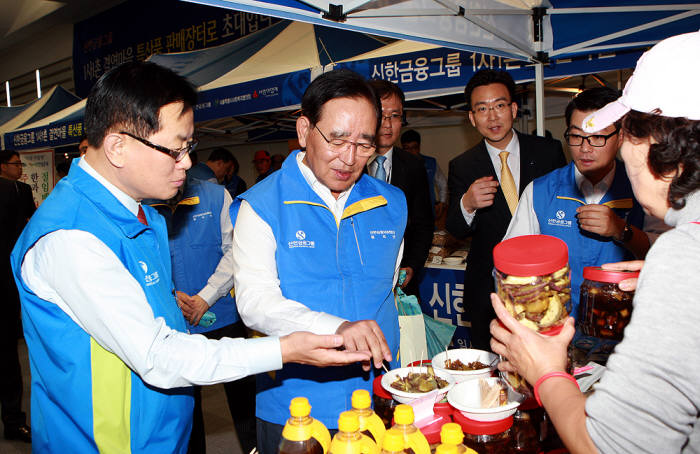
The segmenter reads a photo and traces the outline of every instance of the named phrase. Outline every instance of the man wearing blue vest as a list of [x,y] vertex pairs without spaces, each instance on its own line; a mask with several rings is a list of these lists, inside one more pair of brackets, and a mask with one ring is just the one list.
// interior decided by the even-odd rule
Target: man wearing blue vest
[[187,448],[193,412],[192,385],[226,382],[259,372],[280,369],[285,362],[337,365],[369,360],[369,352],[341,352],[334,349],[345,342],[342,336],[319,336],[309,333],[296,333],[280,338],[208,340],[205,336],[186,334],[186,322],[176,302],[165,221],[153,208],[140,205],[144,198],[171,199],[182,185],[191,162],[188,153],[195,147],[193,113],[197,92],[183,77],[152,63],[130,62],[111,69],[96,82],[86,103],[85,122],[89,145],[85,157],[74,161],[68,176],[62,179],[32,218],[13,249],[11,261],[20,296],[32,378],[31,407],[33,450],[41,453],[98,452],[141,453],[184,453]]
[[[229,212],[232,198],[224,186],[194,178],[188,170],[186,181],[174,198],[166,201],[149,200],[143,202],[155,208],[165,219],[168,232],[173,278],[179,304],[188,324],[187,330],[192,334],[200,333],[211,339],[246,337],[245,327],[241,321],[231,292],[233,285],[233,271],[231,246],[233,228]],[[224,383],[225,394],[243,453],[249,453],[256,445],[254,412],[255,398],[255,377],[246,377],[240,380]],[[189,454],[195,454],[207,452],[202,409],[201,389],[198,385],[194,390],[195,404],[192,433],[190,440]]]
[[651,242],[663,228],[663,224],[644,214],[640,205],[635,199],[623,164],[615,159],[620,143],[619,124],[611,125],[600,131],[590,134],[584,133],[582,123],[587,115],[618,99],[618,92],[605,86],[586,90],[577,95],[568,105],[565,112],[567,128],[565,135],[573,160],[567,165],[536,179],[525,188],[504,239],[531,234],[545,234],[560,238],[568,244],[571,285],[572,316],[578,317],[579,289],[583,279],[583,268],[587,266],[599,266],[605,263],[644,258]]
[[240,196],[231,208],[234,221],[234,278],[240,315],[247,326],[267,334],[278,335],[295,330],[303,330],[321,334],[338,333],[344,335],[346,351],[370,349],[375,370],[369,362],[331,370],[304,366],[287,366],[273,376],[258,374],[258,392],[256,402],[258,448],[262,454],[276,454],[284,422],[289,416],[289,401],[296,396],[306,396],[311,403],[313,416],[331,429],[336,428],[340,412],[349,409],[351,393],[357,389],[371,390],[372,380],[384,361],[396,360],[399,341],[398,318],[393,296],[393,288],[399,268],[407,208],[403,191],[362,172],[368,158],[373,154],[381,105],[372,87],[359,75],[347,70],[326,72],[310,84],[302,98],[302,113],[296,124],[301,150],[292,152],[280,169]]

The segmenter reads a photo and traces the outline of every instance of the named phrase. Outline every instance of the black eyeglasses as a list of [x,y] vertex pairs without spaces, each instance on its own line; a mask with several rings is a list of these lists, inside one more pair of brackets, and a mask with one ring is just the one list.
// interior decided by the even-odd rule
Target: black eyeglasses
[[618,128],[616,130],[607,135],[595,135],[583,136],[576,134],[572,134],[567,131],[564,135],[568,145],[573,146],[582,146],[584,139],[589,142],[587,143],[593,147],[601,147],[606,146],[607,140],[618,133]]
[[170,149],[166,147],[159,145],[153,143],[147,140],[125,131],[120,131],[120,134],[124,134],[134,139],[151,148],[161,152],[169,155],[177,162],[181,161],[184,157],[190,153],[196,148],[198,141],[194,139],[188,143],[185,147],[178,149]]
[[347,150],[350,146],[354,145],[356,150],[357,155],[365,157],[372,155],[376,147],[375,143],[353,142],[345,139],[337,138],[329,139],[323,134],[319,128],[315,125],[314,127],[319,133],[324,140],[328,143],[330,150],[337,154]]
[[4,164],[9,165],[14,165],[24,167],[27,165],[21,162],[7,162]]

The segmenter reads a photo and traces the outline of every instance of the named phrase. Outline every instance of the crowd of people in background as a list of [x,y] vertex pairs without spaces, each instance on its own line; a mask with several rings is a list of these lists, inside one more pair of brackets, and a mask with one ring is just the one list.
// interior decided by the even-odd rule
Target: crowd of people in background
[[[129,448],[133,452],[206,452],[200,386],[224,382],[228,404],[243,451],[276,454],[291,397],[308,396],[316,418],[333,430],[354,389],[369,389],[384,363],[397,366],[399,327],[393,292],[402,271],[404,292],[420,297],[419,284],[436,227],[444,226],[455,238],[471,238],[464,278],[464,297],[472,347],[502,354],[501,370],[519,373],[539,390],[544,405],[570,452],[697,452],[700,441],[697,413],[700,391],[692,374],[677,367],[700,352],[688,296],[698,294],[694,276],[700,227],[697,172],[700,151],[699,100],[687,91],[698,62],[674,56],[700,51],[700,32],[664,40],[642,58],[623,95],[607,86],[583,90],[566,106],[564,140],[571,158],[568,164],[560,140],[521,133],[512,126],[518,115],[515,83],[508,72],[488,69],[476,72],[464,89],[469,122],[483,137],[476,145],[450,161],[447,178],[435,158],[422,153],[421,133],[405,127],[405,96],[398,85],[384,80],[367,80],[348,70],[329,71],[312,81],[304,94],[296,128],[299,148],[285,156],[258,149],[251,160],[258,177],[250,188],[239,175],[239,160],[227,148],[213,148],[196,164],[193,113],[197,94],[185,79],[152,63],[126,63],[107,72],[93,88],[86,107],[86,137],[80,144],[80,158],[57,167],[59,183],[35,214],[30,188],[19,181],[23,166],[18,152],[0,154],[0,210],[3,214],[0,277],[5,313],[2,328],[2,363],[7,365],[0,391],[5,438],[33,442],[38,451],[93,451],[105,446]],[[641,269],[634,316],[594,397],[586,400],[565,377],[567,345],[581,338],[570,319],[560,334],[546,339],[515,322],[494,294],[492,248],[506,238],[542,233],[560,238],[568,245],[571,274],[572,316],[576,317],[583,268],[613,262],[614,269]],[[21,410],[21,372],[17,355],[20,297],[32,371],[32,430]],[[657,332],[680,332],[684,338],[664,339]],[[572,222],[548,223],[553,216]],[[671,70],[671,61],[688,67]],[[663,274],[667,266],[683,272]]]

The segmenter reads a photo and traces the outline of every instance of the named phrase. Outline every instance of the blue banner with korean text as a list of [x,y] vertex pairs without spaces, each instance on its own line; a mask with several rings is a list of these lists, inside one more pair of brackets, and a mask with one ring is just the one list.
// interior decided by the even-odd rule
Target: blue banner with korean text
[[[494,69],[507,71],[517,83],[535,80],[535,64],[529,62],[479,53],[460,51],[442,47],[428,50],[350,62],[341,62],[335,67],[351,69],[370,79],[382,79],[391,81],[399,85],[409,100],[419,98],[430,92],[430,96],[439,95],[441,90],[448,94],[461,92],[474,73],[482,69]],[[544,78],[550,78],[593,73],[634,67],[643,50],[636,50],[588,55],[572,58],[553,60],[544,66]]]
[[196,122],[232,116],[283,108],[300,104],[302,95],[310,82],[310,71],[303,70],[295,72],[236,84],[200,92],[199,101],[194,110],[194,118]]
[[467,318],[464,305],[463,293],[464,287],[463,281],[464,277],[464,268],[455,269],[444,265],[431,265],[425,267],[421,274],[422,278],[420,282],[419,290],[421,299],[421,308],[423,312],[437,320],[456,326],[455,332],[452,338],[451,346],[455,348],[470,348],[470,338],[469,329],[472,323]]
[[152,54],[190,51],[220,45],[265,28],[279,21],[280,19],[248,13],[199,5],[175,0],[153,0],[147,1],[130,0],[75,25],[73,51],[75,90],[80,97],[86,97],[91,87],[102,74],[111,68],[127,61],[143,61]]
[[67,145],[75,144],[79,142],[84,133],[82,114],[79,118],[51,124],[46,126],[9,132],[4,134],[4,145],[6,149],[23,150],[31,150],[43,148],[50,148]]

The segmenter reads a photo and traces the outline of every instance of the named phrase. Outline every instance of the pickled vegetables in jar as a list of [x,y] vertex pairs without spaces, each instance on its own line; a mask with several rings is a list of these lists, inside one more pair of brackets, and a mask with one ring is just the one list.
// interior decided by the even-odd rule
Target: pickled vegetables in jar
[[585,267],[583,271],[584,281],[580,287],[579,326],[584,334],[604,339],[622,340],[624,329],[630,321],[633,307],[633,303],[634,291],[624,291],[619,288],[618,283],[623,280],[638,277],[639,272],[604,270],[599,267]]
[[556,334],[568,316],[571,308],[570,293],[570,270],[568,264],[568,249],[565,242],[555,237],[544,235],[526,235],[505,240],[495,246],[493,253],[495,267],[493,273],[498,294],[509,313],[521,323],[531,329],[544,334]]

